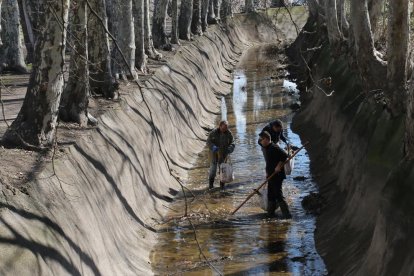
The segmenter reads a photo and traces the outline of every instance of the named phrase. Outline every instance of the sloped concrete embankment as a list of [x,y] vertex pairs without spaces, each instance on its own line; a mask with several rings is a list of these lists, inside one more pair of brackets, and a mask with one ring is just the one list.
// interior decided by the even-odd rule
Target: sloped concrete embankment
[[149,252],[155,241],[154,218],[158,220],[165,210],[163,206],[169,202],[180,187],[172,174],[182,177],[204,145],[206,129],[212,127],[220,105],[219,95],[230,91],[231,69],[238,60],[243,50],[254,43],[272,42],[284,35],[275,30],[268,21],[259,16],[246,17],[237,16],[225,27],[213,26],[206,35],[183,47],[144,84],[143,96],[134,85],[121,87],[124,95],[119,108],[107,112],[100,119],[99,128],[83,132],[76,143],[58,151],[54,169],[49,164],[29,186],[29,195],[18,193],[14,195],[4,188],[0,203],[0,275],[150,275]]
[[[313,80],[303,71],[299,70],[298,75],[302,87],[301,99],[304,106],[294,119],[294,129],[301,135],[302,139],[311,141],[309,151],[312,162],[311,166],[327,204],[317,221],[317,230],[315,234],[317,249],[324,259],[331,275],[414,275],[413,227],[414,203],[412,199],[414,192],[414,163],[403,158],[404,119],[400,118],[391,118],[374,93],[365,94],[362,89],[360,79],[348,66],[349,60],[345,57],[333,57],[327,42],[314,27],[312,22],[307,23],[307,33],[302,33],[299,38],[289,50],[290,55],[300,68],[306,68],[301,59],[298,49],[302,49],[302,53],[312,69]],[[313,89],[304,92],[305,84]],[[329,77],[333,79],[329,87]],[[333,90],[332,96],[326,96],[330,93]],[[313,82],[317,80],[317,86]]]

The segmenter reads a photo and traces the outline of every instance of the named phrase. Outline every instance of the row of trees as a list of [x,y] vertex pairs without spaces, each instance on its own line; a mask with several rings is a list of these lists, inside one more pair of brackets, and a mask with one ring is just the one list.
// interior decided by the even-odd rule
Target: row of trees
[[[171,43],[179,44],[181,40],[190,40],[193,35],[200,35],[207,30],[208,24],[214,24],[232,14],[232,0],[182,0],[180,4],[175,0],[155,0],[153,7],[153,16],[149,15],[152,2],[145,0],[42,0],[37,1],[23,0],[0,0],[1,20],[0,73],[5,69],[23,73],[28,71],[25,62],[33,64],[29,84],[23,105],[17,117],[3,137],[3,144],[23,146],[30,148],[39,148],[48,147],[54,143],[58,117],[66,121],[74,121],[85,127],[88,123],[96,124],[96,120],[88,113],[88,99],[91,94],[102,95],[109,98],[116,98],[117,79],[122,78],[137,79],[139,72],[148,73],[147,58],[159,59],[163,56],[156,49],[172,50]],[[65,75],[65,55],[70,51],[69,74]],[[166,34],[168,12],[171,17],[172,28],[170,37]],[[254,10],[253,0],[245,0],[249,11]]]
[[[392,116],[396,118],[406,116],[406,133],[405,150],[408,155],[414,157],[414,86],[413,63],[411,62],[410,23],[411,8],[409,0],[307,0],[312,18],[326,26],[330,45],[334,52],[338,54],[347,54],[351,63],[358,71],[362,79],[367,96],[375,94],[382,95],[382,100]],[[383,33],[379,30],[387,30]]]

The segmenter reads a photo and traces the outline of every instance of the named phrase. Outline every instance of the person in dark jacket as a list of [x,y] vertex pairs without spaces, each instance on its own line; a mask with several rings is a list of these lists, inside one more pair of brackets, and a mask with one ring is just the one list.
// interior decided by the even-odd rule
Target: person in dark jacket
[[[228,121],[220,121],[219,126],[210,133],[207,140],[207,145],[209,149],[210,168],[209,173],[209,187],[211,190],[214,186],[214,182],[217,171],[217,166],[224,162],[228,154],[232,153],[235,147],[234,143],[234,139],[232,134],[230,130],[228,130]],[[220,182],[221,189],[225,188],[224,187],[224,183]]]
[[273,142],[272,144],[271,135],[266,131],[259,133],[261,140],[261,144],[265,152],[266,170],[266,177],[270,176],[276,171],[276,175],[269,179],[268,184],[268,208],[267,212],[270,217],[273,217],[278,206],[280,206],[282,213],[284,219],[289,219],[292,217],[289,210],[288,206],[283,195],[282,187],[283,181],[286,177],[283,164],[287,160],[288,156],[286,152]]
[[288,141],[286,137],[284,136],[283,131],[283,124],[281,120],[277,119],[266,125],[262,130],[262,132],[266,131],[271,135],[271,139],[273,143],[277,144],[280,140],[288,144]]

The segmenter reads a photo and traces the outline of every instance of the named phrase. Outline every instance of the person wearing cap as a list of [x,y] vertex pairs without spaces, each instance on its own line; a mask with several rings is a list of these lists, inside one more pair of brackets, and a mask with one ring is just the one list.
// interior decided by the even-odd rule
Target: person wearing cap
[[284,170],[284,162],[288,159],[288,154],[276,144],[272,142],[270,132],[264,131],[259,134],[261,142],[263,148],[265,153],[266,169],[266,176],[267,178],[274,173],[277,173],[268,180],[268,208],[267,212],[269,217],[274,217],[276,209],[280,207],[284,219],[289,219],[292,217],[289,210],[288,206],[283,195],[282,187],[283,181],[286,177]]
[[[223,120],[224,121],[220,121],[219,126],[212,131],[210,133],[207,140],[207,145],[209,149],[210,168],[209,171],[209,189],[212,189],[214,186],[214,182],[217,171],[217,166],[224,162],[228,154],[232,153],[235,147],[234,140],[233,136],[231,132],[228,128],[228,122]],[[223,189],[224,187],[224,183],[220,182],[220,188]]]

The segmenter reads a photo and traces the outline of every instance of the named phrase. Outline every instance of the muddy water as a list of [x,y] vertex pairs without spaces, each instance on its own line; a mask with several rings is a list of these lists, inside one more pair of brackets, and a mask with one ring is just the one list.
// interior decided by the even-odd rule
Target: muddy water
[[[285,180],[283,190],[288,202],[293,216],[293,220],[281,220],[280,210],[277,211],[278,218],[268,219],[258,204],[259,200],[256,196],[243,207],[233,216],[228,215],[265,178],[264,163],[261,150],[257,142],[258,134],[266,123],[278,117],[286,124],[286,136],[295,145],[300,145],[300,138],[290,130],[292,112],[289,107],[293,100],[294,84],[284,80],[283,55],[275,46],[266,45],[250,49],[245,53],[234,74],[233,92],[222,100],[222,118],[228,120],[236,141],[236,149],[231,156],[236,178],[223,192],[216,188],[211,191],[206,191],[208,170],[207,150],[201,153],[197,165],[190,173],[187,186],[194,191],[195,199],[188,195],[188,218],[182,218],[185,203],[184,196],[179,197],[175,203],[168,207],[170,211],[164,222],[159,225],[159,241],[152,253],[152,265],[156,274],[183,275],[255,275],[259,274],[284,275],[326,275],[325,266],[315,249],[313,234],[315,227],[315,217],[305,213],[301,206],[302,197],[317,190],[309,171],[309,160],[305,151],[297,155],[294,173]],[[293,180],[300,176],[302,180]],[[218,187],[218,178],[214,184]]]

